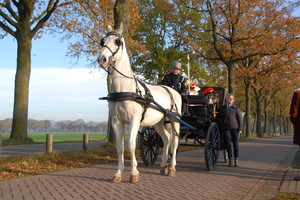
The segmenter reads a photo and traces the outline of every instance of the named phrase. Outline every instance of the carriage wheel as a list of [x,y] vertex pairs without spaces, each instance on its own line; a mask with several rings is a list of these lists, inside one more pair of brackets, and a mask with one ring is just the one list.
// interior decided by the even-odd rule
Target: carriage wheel
[[156,161],[158,156],[159,148],[159,141],[160,137],[156,132],[153,127],[144,127],[140,133],[139,143],[140,145],[140,153],[143,161],[146,166],[150,166],[154,164]]
[[205,160],[207,168],[208,171],[212,171],[215,169],[217,162],[219,154],[220,146],[220,135],[218,126],[216,122],[212,122],[209,126],[207,133],[205,147]]

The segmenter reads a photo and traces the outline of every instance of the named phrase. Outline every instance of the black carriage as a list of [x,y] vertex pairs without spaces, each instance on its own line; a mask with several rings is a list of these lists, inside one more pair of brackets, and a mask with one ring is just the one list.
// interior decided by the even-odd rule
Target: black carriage
[[[220,150],[224,150],[224,158],[226,163],[226,155],[221,123],[218,117],[218,113],[221,106],[225,104],[225,89],[220,87],[212,87],[213,91],[206,94],[194,95],[189,95],[182,98],[186,105],[186,113],[183,114],[180,121],[181,124],[180,129],[180,141],[192,139],[195,143],[180,142],[178,146],[201,146],[205,148],[204,151],[207,170],[211,171],[215,169],[218,159]],[[141,156],[145,165],[149,166],[154,164],[156,162],[159,152],[159,148],[163,146],[163,142],[158,133],[157,134],[153,127],[144,127],[139,133],[139,140]],[[209,88],[203,86],[201,89],[202,92]],[[165,123],[168,123],[167,119]]]

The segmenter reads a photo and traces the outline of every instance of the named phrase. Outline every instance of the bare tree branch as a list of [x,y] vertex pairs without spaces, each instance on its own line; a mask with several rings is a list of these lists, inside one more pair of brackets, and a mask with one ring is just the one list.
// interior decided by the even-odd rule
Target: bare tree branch
[[66,3],[58,4],[59,2],[59,0],[55,0],[55,2],[52,1],[54,0],[51,0],[51,3],[50,1],[47,7],[47,11],[46,14],[42,16],[41,14],[38,18],[40,18],[40,19],[36,25],[32,30],[32,35],[35,35],[36,33],[44,24],[50,17],[52,14],[58,7],[62,7],[62,6],[70,4],[76,2],[74,1],[70,1]]
[[7,15],[1,10],[0,11],[0,16],[1,16],[11,25],[15,27],[17,27],[17,23],[15,22]]
[[13,10],[10,4],[10,1],[6,0],[6,2],[5,7],[12,16],[16,21],[19,21],[19,18]]
[[11,35],[16,38],[16,33],[3,23],[0,21],[0,27],[5,30],[5,31]]

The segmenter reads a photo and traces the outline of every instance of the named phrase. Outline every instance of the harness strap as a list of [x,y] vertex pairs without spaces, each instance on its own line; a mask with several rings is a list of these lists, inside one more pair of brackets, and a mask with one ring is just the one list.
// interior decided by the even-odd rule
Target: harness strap
[[[180,113],[178,113],[178,109],[176,104],[175,103],[173,96],[169,89],[163,86],[162,86],[168,93],[170,97],[171,101],[171,108],[169,109],[165,109],[156,102],[147,86],[142,82],[139,80],[137,81],[144,87],[145,91],[145,95],[141,95],[137,93],[131,92],[116,92],[110,93],[106,96],[108,97],[103,97],[99,98],[99,100],[116,101],[123,101],[128,100],[135,101],[139,103],[143,106],[144,110],[142,114],[141,122],[143,121],[144,117],[145,114],[150,104],[150,103],[154,103],[154,105],[156,105],[158,109],[159,110],[165,114],[165,116],[169,115],[169,113],[171,113],[176,116],[181,117]],[[174,107],[176,112],[172,112],[172,111]]]
[[177,104],[175,102],[174,98],[172,94],[168,88],[162,85],[162,86],[168,93],[170,97],[171,101],[171,106],[170,111],[174,110],[173,109],[174,106],[175,108],[176,114],[177,112],[180,117],[180,114],[178,112]]
[[142,114],[142,116],[141,123],[144,119],[144,116],[148,108],[150,103],[154,101],[153,97],[149,89],[143,82],[138,79],[137,80],[144,89],[145,90],[145,94],[144,96],[146,104],[144,104],[144,110]]
[[145,100],[142,96],[137,94],[138,93],[130,92],[113,92],[108,94],[107,97],[103,97],[99,98],[99,100],[116,101],[135,100],[133,101],[135,101],[142,104],[145,104],[146,101]]
[[[143,96],[140,95],[136,93],[132,92],[115,92],[113,93],[109,93],[107,97],[98,98],[100,99],[98,100],[116,101],[122,101],[129,100],[134,101],[141,104],[143,106],[144,110],[142,114],[142,117],[140,122],[142,122],[144,118],[145,113],[151,102],[151,97],[150,99],[147,95]],[[149,90],[148,87],[147,90]]]

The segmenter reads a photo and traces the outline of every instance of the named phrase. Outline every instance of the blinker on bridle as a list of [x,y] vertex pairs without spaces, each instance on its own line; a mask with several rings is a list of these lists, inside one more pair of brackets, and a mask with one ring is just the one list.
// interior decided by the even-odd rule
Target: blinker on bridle
[[[111,31],[110,33],[109,31],[105,37],[101,39],[100,45],[104,48],[104,47],[108,48],[108,50],[112,53],[112,57],[114,57],[114,55],[116,55],[122,45],[122,50],[123,48],[123,44],[122,40],[123,36],[119,34],[119,33],[115,31]],[[114,52],[106,45],[105,44],[105,40],[108,36],[112,35],[113,35],[117,37],[114,42],[114,43],[117,47],[116,51]]]
[[[123,36],[117,32],[115,31],[110,31],[112,32],[108,32],[105,37],[101,39],[100,44],[103,48],[106,47],[112,54],[109,59],[109,65],[116,71],[123,76],[130,79],[135,79],[136,82],[136,80],[135,76],[131,77],[128,76],[124,74],[117,69],[115,67],[111,62],[111,58],[118,52],[121,46],[123,50],[123,44],[122,40]],[[116,51],[114,52],[106,45],[105,44],[105,40],[109,35],[113,35],[117,37],[114,42],[114,43],[117,47]],[[109,71],[103,68],[107,73],[112,74]],[[99,63],[99,60],[98,61]]]
[[[122,45],[122,51],[123,49],[123,44],[122,40],[123,36],[117,32],[115,31],[110,31],[112,32],[108,32],[105,37],[101,39],[100,44],[103,48],[108,48],[108,49],[112,54],[109,59],[109,65],[117,72],[121,75],[126,78],[133,79],[135,80],[136,86],[136,93],[140,94],[140,96],[142,92],[139,88],[138,85],[138,81],[140,82],[133,74],[133,77],[130,77],[126,75],[120,71],[116,68],[115,67],[113,63],[112,65],[111,59],[119,50]],[[117,47],[116,51],[114,52],[106,45],[105,44],[105,40],[109,35],[113,35],[117,37],[114,42],[114,43]],[[111,72],[110,71],[103,68],[107,73],[111,74]]]

